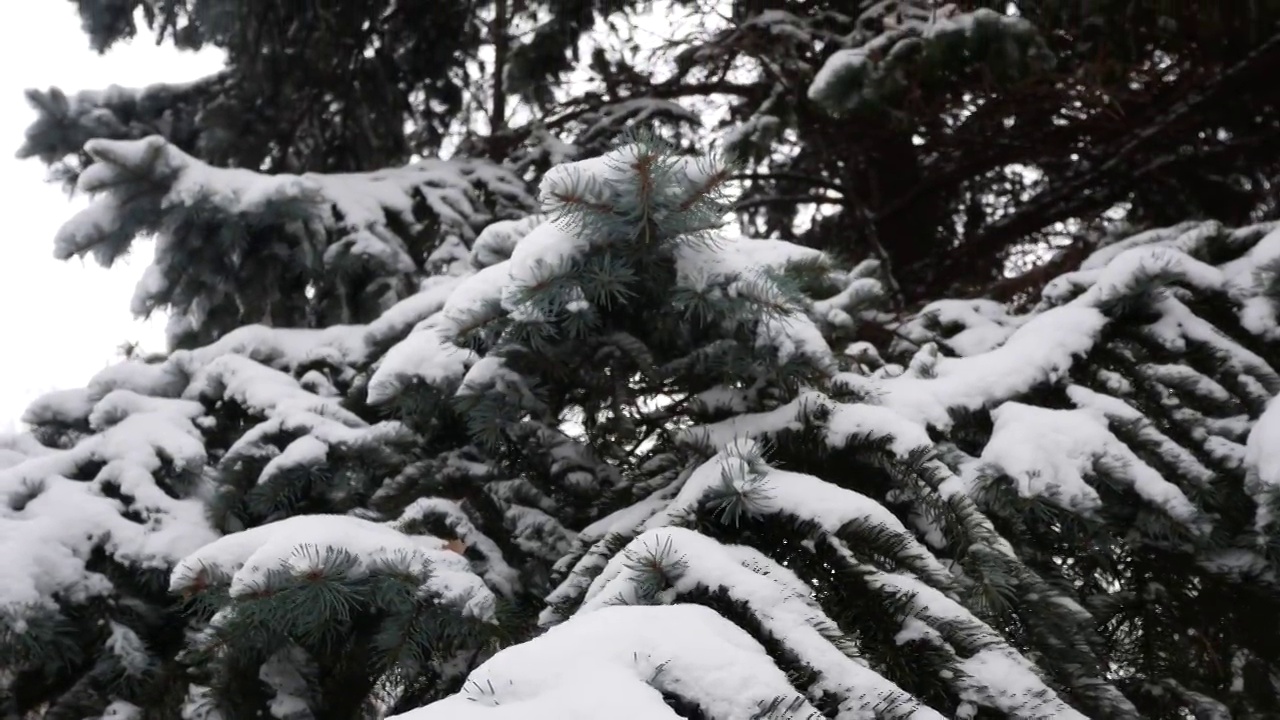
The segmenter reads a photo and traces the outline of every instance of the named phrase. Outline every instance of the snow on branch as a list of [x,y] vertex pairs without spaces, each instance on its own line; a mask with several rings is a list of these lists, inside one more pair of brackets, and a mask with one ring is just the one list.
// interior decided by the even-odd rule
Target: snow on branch
[[591,720],[603,717],[619,720],[676,720],[681,717],[664,698],[671,697],[697,708],[707,717],[726,718],[769,717],[769,710],[798,720],[823,717],[791,684],[757,640],[712,610],[698,605],[672,605],[659,607],[621,606],[603,608],[554,629],[531,641],[505,649],[473,671],[461,692],[429,706],[395,716],[395,720]]
[[511,596],[522,585],[518,573],[504,558],[501,550],[492,539],[479,530],[457,502],[440,498],[420,498],[409,505],[401,514],[396,523],[396,527],[403,531],[429,518],[439,518],[457,537],[457,541],[462,547],[475,549],[484,559],[483,576],[488,585],[504,595]]
[[301,382],[309,368],[321,368],[332,376],[329,380],[348,386],[359,369],[376,360],[383,351],[401,341],[415,325],[439,312],[459,282],[459,278],[439,275],[424,282],[421,290],[397,303],[368,325],[337,325],[319,329],[277,328],[254,324],[238,328],[211,344],[192,350],[176,350],[157,363],[133,359],[108,367],[93,377],[85,388],[52,392],[40,398],[25,411],[24,422],[35,425],[57,422],[67,424],[83,423],[106,396],[117,391],[129,391],[142,403],[185,395],[212,400],[233,397],[248,409],[271,415],[293,408],[328,416],[346,424],[364,425],[363,421],[343,409],[338,399],[306,390]]
[[[204,474],[210,462],[205,450],[205,406],[231,400],[259,419],[227,448],[221,462],[228,468],[248,457],[268,456],[251,483],[267,488],[275,476],[292,468],[325,466],[331,447],[347,452],[362,446],[385,454],[402,433],[395,422],[370,426],[334,401],[303,390],[291,376],[236,354],[216,355],[207,347],[204,352],[180,352],[159,365],[138,362],[124,363],[101,373],[71,408],[60,393],[35,403],[25,419],[38,424],[52,420],[84,427],[84,435],[65,450],[32,450],[30,442],[14,447],[33,451],[0,469],[0,488],[5,496],[3,523],[24,530],[8,536],[14,557],[28,560],[6,564],[3,603],[7,611],[63,595],[84,597],[111,591],[105,577],[84,567],[86,556],[101,548],[120,564],[164,570],[215,537],[206,517]],[[270,442],[283,434],[295,439],[277,451]]]
[[1246,468],[1246,488],[1257,503],[1255,526],[1260,532],[1280,523],[1280,468],[1280,423],[1280,394],[1269,402],[1266,410],[1253,426],[1248,437],[1244,461]]
[[198,404],[175,401],[146,402],[123,391],[104,397],[91,417],[100,431],[65,450],[34,449],[26,441],[16,447],[32,451],[28,456],[0,469],[0,543],[7,558],[0,572],[0,617],[13,624],[35,609],[55,610],[55,598],[63,597],[78,603],[113,592],[112,582],[106,575],[89,569],[86,562],[96,552],[104,552],[113,563],[141,570],[163,570],[216,537],[205,516],[202,472],[207,460],[198,423],[202,412]]
[[472,572],[467,561],[436,537],[405,534],[393,527],[348,516],[328,515],[304,515],[233,533],[209,543],[186,556],[173,570],[169,591],[179,595],[207,591],[212,585],[226,585],[231,600],[270,593],[285,585],[300,580],[318,581],[329,579],[351,582],[371,574],[409,575],[417,579],[420,593],[440,603],[455,607],[464,615],[484,620],[492,620],[496,600],[491,590]]
[[876,711],[895,717],[942,718],[858,659],[855,645],[845,639],[842,631],[804,591],[804,585],[790,572],[756,552],[741,552],[688,529],[666,528],[646,531],[613,558],[592,584],[581,611],[566,626],[607,606],[664,603],[699,589],[725,592],[751,614],[752,620],[816,675],[813,685],[805,690],[810,697],[829,695],[837,700],[840,712],[855,716],[870,716]]
[[[91,254],[106,267],[128,252],[139,235],[155,235],[156,256],[135,293],[133,309],[139,316],[166,309],[191,328],[204,327],[226,308],[237,321],[220,328],[225,332],[238,325],[258,321],[287,326],[307,325],[306,292],[324,309],[326,324],[371,319],[409,293],[417,274],[429,267],[445,267],[467,259],[468,247],[489,221],[523,215],[532,205],[522,181],[507,170],[482,160],[425,160],[402,168],[358,174],[265,175],[244,169],[210,167],[157,136],[136,140],[90,140],[84,149],[96,162],[80,175],[77,188],[96,197],[93,203],[65,224],[54,241],[58,258]],[[343,286],[337,277],[360,278],[360,285]]]
[[[199,622],[183,659],[197,666],[230,669],[246,661],[258,677],[275,688],[276,703],[306,706],[329,692],[314,685],[314,673],[345,666],[352,656],[366,658],[342,690],[361,700],[369,692],[391,697],[424,675],[435,679],[466,672],[482,654],[497,630],[497,595],[474,570],[457,543],[410,531],[406,525],[375,522],[347,515],[305,514],[235,532],[203,546],[183,559],[172,572],[168,591],[185,599]],[[234,692],[235,680],[215,671],[213,693]]]
[[[1100,499],[1091,484],[1097,465],[1118,468],[1109,475],[1195,533],[1206,531],[1206,516],[1177,485],[1170,483],[1114,436],[1115,429],[1142,417],[1125,402],[1081,388],[1072,392],[1080,410],[1054,410],[1022,404],[1017,399],[1038,388],[1064,384],[1086,357],[1111,346],[1110,329],[1136,301],[1152,296],[1148,309],[1157,314],[1155,321],[1137,326],[1138,333],[1177,353],[1195,346],[1217,357],[1216,365],[1204,368],[1129,359],[1131,377],[1164,393],[1175,392],[1191,406],[1175,411],[1187,417],[1197,407],[1213,406],[1227,416],[1259,411],[1280,388],[1280,376],[1262,357],[1212,326],[1175,295],[1151,294],[1163,287],[1232,298],[1243,326],[1259,312],[1259,303],[1274,303],[1259,284],[1256,267],[1280,241],[1280,231],[1269,230],[1239,257],[1216,268],[1182,251],[1203,253],[1211,239],[1225,235],[1220,226],[1146,235],[1117,251],[1098,251],[1107,260],[1091,262],[1069,282],[1075,296],[1064,300],[1062,286],[1046,289],[1047,302],[1025,317],[1006,319],[985,306],[934,305],[922,312],[933,320],[908,325],[923,344],[909,370],[896,374],[843,372],[834,377],[835,387],[865,399],[859,403],[838,402],[814,391],[766,413],[733,416],[717,424],[683,430],[686,440],[720,446],[736,437],[763,437],[801,428],[821,408],[830,441],[837,448],[859,433],[888,437],[901,456],[913,448],[934,447],[925,429],[950,430],[959,411],[989,411],[994,432],[978,460],[1014,479],[1019,493],[1052,498],[1062,506],[1086,513],[1096,510]],[[931,326],[962,337],[971,332],[985,333],[957,342],[960,357],[941,357],[925,339]],[[1233,439],[1209,435],[1202,450],[1237,465],[1243,457],[1242,435]],[[1192,478],[1206,476],[1198,459],[1165,447]],[[981,464],[970,464],[965,472],[970,484]],[[1115,391],[1133,393],[1132,381],[1124,380]]]
[[[852,112],[896,104],[917,84],[944,81],[976,66],[998,78],[1018,79],[1051,64],[1054,57],[1035,26],[1026,19],[987,8],[963,12],[955,4],[916,0],[871,3],[858,19],[856,29],[843,40],[843,47],[828,58],[809,85],[808,98],[838,112]],[[985,60],[998,55],[1001,59],[998,65]]]
[[1127,484],[1144,500],[1161,509],[1194,532],[1207,533],[1210,528],[1206,517],[1177,486],[1165,479],[1136,455],[1109,430],[1107,418],[1086,408],[1071,410],[1053,410],[1008,401],[991,412],[994,423],[991,440],[983,450],[979,461],[1013,479],[1020,494],[1027,497],[1040,496],[1082,514],[1094,513],[1102,504],[1098,494],[1084,479],[1085,474],[1092,474],[1096,466],[1109,463],[1124,470],[1113,475],[1116,481]]
[[171,84],[153,84],[138,89],[113,85],[103,90],[86,90],[68,94],[56,88],[45,91],[31,89],[26,91],[27,102],[39,113],[37,119],[26,129],[24,142],[17,154],[20,158],[37,157],[48,166],[66,162],[67,167],[60,168],[73,182],[81,168],[67,159],[81,152],[87,142],[95,139],[132,140],[159,134],[181,147],[191,148],[200,144],[201,129],[197,119],[205,95],[219,91],[227,79],[227,73],[217,73],[191,82]]
[[[1000,708],[1017,717],[1076,716],[1036,675],[1031,666],[994,631],[945,593],[957,580],[883,505],[810,476],[769,469],[761,464],[753,444],[739,441],[689,475],[674,498],[656,497],[615,516],[590,536],[607,538],[583,555],[550,598],[541,619],[542,624],[573,623],[603,605],[668,602],[696,588],[727,591],[733,599],[746,603],[769,631],[830,681],[809,692],[831,692],[844,699],[855,696],[838,655],[845,650],[833,625],[810,598],[812,591],[791,572],[749,548],[728,548],[678,526],[709,507],[724,523],[736,524],[726,510],[754,516],[790,517],[796,524],[813,523],[818,534],[815,541],[830,545],[862,577],[868,589],[886,594],[886,603],[905,602],[904,631],[924,623],[952,659],[951,673],[958,695],[978,705]],[[878,569],[855,556],[874,547],[873,554],[885,553],[921,575],[922,579]],[[882,690],[860,695],[869,702],[896,704],[897,692],[881,678],[871,683]],[[622,551],[610,551],[621,539],[630,540]],[[796,627],[777,625],[790,616]],[[717,561],[725,553],[740,559]],[[785,588],[771,588],[770,582],[784,583]],[[906,717],[915,712],[899,707]],[[858,683],[872,682],[861,675]]]

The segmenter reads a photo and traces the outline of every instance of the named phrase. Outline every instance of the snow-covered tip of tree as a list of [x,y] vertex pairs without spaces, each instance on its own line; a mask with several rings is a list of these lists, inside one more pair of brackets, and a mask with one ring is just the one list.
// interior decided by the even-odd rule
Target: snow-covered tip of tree
[[139,236],[155,237],[155,258],[137,287],[131,310],[141,317],[162,309],[170,314],[170,343],[187,348],[214,339],[242,325],[258,322],[280,327],[322,327],[338,323],[367,322],[416,289],[414,282],[425,270],[444,271],[464,258],[477,233],[494,220],[520,216],[532,208],[523,182],[508,170],[484,160],[423,160],[402,168],[350,174],[265,175],[242,169],[210,167],[157,135],[135,140],[90,139],[83,150],[94,162],[79,175],[76,187],[96,200],[64,225],[54,243],[58,258],[90,255],[107,267],[130,250]]

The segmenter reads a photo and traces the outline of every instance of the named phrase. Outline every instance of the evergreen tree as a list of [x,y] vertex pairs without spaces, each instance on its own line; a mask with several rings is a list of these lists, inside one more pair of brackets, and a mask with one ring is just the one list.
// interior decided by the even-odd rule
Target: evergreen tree
[[[30,433],[0,439],[0,707],[7,717],[52,719],[429,718],[1095,718],[1266,717],[1280,713],[1280,462],[1267,442],[1279,430],[1280,226],[1198,222],[1106,236],[1075,272],[1058,275],[1030,307],[942,298],[905,317],[888,313],[895,278],[875,259],[855,264],[797,241],[740,236],[725,224],[742,166],[637,132],[602,155],[563,163],[563,155],[516,151],[506,158],[426,159],[395,169],[293,175],[198,159],[199,147],[130,132],[87,142],[75,182],[96,200],[57,236],[60,256],[92,253],[107,265],[143,234],[157,237],[157,258],[138,289],[134,310],[171,312],[170,353],[132,358],[29,408]],[[1031,63],[1046,45],[1033,24],[997,13],[879,2],[873,36],[888,53],[838,52],[809,93],[839,104],[859,96],[894,97],[903,73],[930,81],[942,49],[974,57],[1002,47]],[[584,9],[556,3],[552,23],[585,28]],[[355,159],[306,146],[337,164],[296,168],[366,170]],[[744,2],[742,24],[787,13]],[[604,113],[581,127],[597,133],[630,116]],[[522,181],[548,164],[532,194]]]
[[[717,229],[727,165],[683,158],[649,137],[602,157],[556,168],[541,182],[542,215],[490,225],[455,276],[440,276],[369,325],[311,330],[245,327],[206,347],[104,370],[86,389],[42,399],[27,415],[37,437],[10,441],[18,461],[4,471],[13,542],[40,541],[18,573],[5,638],[11,708],[50,717],[140,716],[277,717],[352,718],[398,712],[453,694],[406,717],[666,717],[1175,717],[1187,709],[1251,717],[1272,712],[1277,687],[1276,466],[1266,442],[1276,402],[1275,227],[1192,224],[1117,240],[1053,284],[1031,314],[1011,315],[990,302],[940,301],[901,327],[888,363],[851,333],[884,295],[872,264],[843,269],[818,252],[780,241],[738,239]],[[182,617],[166,601],[162,568],[173,566],[168,589],[190,601]],[[206,173],[228,197],[245,197],[227,177]]]

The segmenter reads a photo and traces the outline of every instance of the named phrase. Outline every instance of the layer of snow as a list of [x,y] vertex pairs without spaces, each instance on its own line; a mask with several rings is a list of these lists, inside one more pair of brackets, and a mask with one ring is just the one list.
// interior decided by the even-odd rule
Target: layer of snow
[[482,575],[489,585],[504,596],[511,597],[522,587],[518,571],[507,563],[498,545],[476,527],[457,502],[440,498],[420,498],[409,505],[401,514],[396,523],[396,527],[402,527],[407,523],[430,516],[442,517],[447,525],[467,548],[475,549],[485,559]]
[[[112,592],[110,580],[86,568],[91,553],[99,548],[127,567],[164,570],[216,537],[205,517],[200,474],[208,461],[190,406],[175,402],[135,411],[65,451],[36,450],[26,441],[8,443],[25,456],[0,469],[0,551],[7,558],[0,566],[0,613],[24,612],[31,608],[56,608],[56,596],[74,602]],[[178,487],[161,488],[157,477],[167,465],[172,476],[187,476]],[[118,407],[98,415],[117,414],[127,397],[112,393],[104,402]],[[82,477],[89,468],[97,468],[92,477]]]
[[582,609],[565,627],[575,624],[578,618],[616,604],[632,604],[642,600],[639,590],[647,585],[650,568],[641,558],[665,556],[680,567],[666,575],[674,594],[702,588],[725,589],[733,599],[743,602],[766,631],[783,643],[803,664],[813,669],[818,676],[811,693],[830,693],[838,700],[841,717],[874,719],[877,708],[891,704],[899,706],[900,718],[939,719],[943,718],[859,660],[849,656],[829,640],[826,632],[834,628],[834,623],[806,599],[787,591],[786,574],[780,575],[781,580],[747,569],[718,542],[690,530],[671,527],[646,531],[615,556],[591,586]]
[[935,582],[945,585],[950,583],[950,573],[929,551],[920,544],[895,515],[874,499],[835,485],[813,476],[763,467],[752,467],[746,458],[757,456],[760,450],[755,442],[744,439],[737,441],[693,472],[666,507],[646,520],[641,527],[645,529],[659,529],[673,524],[696,511],[714,490],[730,490],[752,499],[745,502],[747,514],[756,517],[784,514],[815,523],[822,532],[833,534],[847,529],[855,537],[862,533],[873,535],[889,533],[898,553],[897,559]]
[[574,619],[529,642],[504,649],[471,673],[462,691],[439,702],[393,717],[399,720],[655,720],[680,718],[663,700],[663,692],[696,704],[709,718],[753,718],[761,708],[781,698],[785,708],[795,701],[793,718],[815,720],[823,716],[797,693],[757,640],[710,609],[693,604],[658,607],[606,607]]
[[1004,343],[1008,338],[1027,318],[1010,315],[1005,305],[991,300],[956,300],[948,299],[931,302],[922,309],[915,318],[897,329],[899,335],[915,340],[917,345],[921,345],[930,334],[921,327],[926,316],[946,328],[960,328],[952,333],[948,333],[944,344],[957,355],[964,357],[984,353]]
[[913,421],[944,429],[951,427],[950,412],[955,409],[981,409],[1022,394],[1042,383],[1054,382],[1064,376],[1078,357],[1092,348],[1106,322],[1106,317],[1094,307],[1074,304],[1050,310],[1034,317],[1012,334],[1002,346],[980,355],[962,358],[940,358],[936,365],[934,378],[896,377],[880,381],[850,380],[850,384],[863,387],[876,396],[876,402]]
[[1102,463],[1123,469],[1113,479],[1129,484],[1138,495],[1189,527],[1202,529],[1198,510],[1180,490],[1139,458],[1109,431],[1105,418],[1088,410],[1052,410],[1009,401],[992,412],[994,428],[980,459],[998,468],[1015,481],[1018,492],[1025,497],[1041,496],[1067,508],[1089,515],[1102,505],[1098,494],[1085,479]]
[[[813,78],[807,90],[808,98],[835,110],[849,110],[866,103],[884,102],[884,90],[905,74],[924,71],[912,67],[913,61],[926,51],[919,49],[922,42],[946,41],[957,36],[983,35],[989,37],[998,33],[1004,36],[1008,52],[1048,59],[1048,51],[1039,40],[1036,28],[1025,18],[985,8],[961,12],[954,3],[919,4],[878,2],[862,5],[859,26],[884,28],[875,33],[853,32],[848,37],[855,45],[841,48],[827,58]],[[1014,37],[1028,38],[1026,50],[1013,41]]]
[[1246,489],[1258,505],[1255,526],[1261,532],[1273,523],[1272,505],[1280,502],[1280,395],[1269,402],[1265,411],[1258,419],[1249,434],[1246,446],[1245,462],[1247,474]]
[[968,702],[1005,711],[1014,717],[1075,718],[1082,720],[1086,717],[1062,701],[1035,671],[1033,664],[1006,642],[1000,635],[957,602],[933,588],[907,575],[870,571],[866,580],[869,585],[904,603],[908,621],[904,623],[903,633],[932,637],[952,645],[964,655],[944,678],[956,687],[959,696]]
[[169,591],[179,594],[224,581],[232,598],[267,590],[271,571],[283,570],[296,579],[324,573],[333,557],[350,558],[350,564],[343,564],[346,578],[356,578],[384,569],[416,575],[422,580],[421,592],[444,605],[454,606],[466,615],[491,621],[497,599],[471,568],[465,558],[446,548],[446,542],[431,536],[408,535],[390,526],[348,516],[306,514],[227,535],[207,544],[185,557],[173,570]]

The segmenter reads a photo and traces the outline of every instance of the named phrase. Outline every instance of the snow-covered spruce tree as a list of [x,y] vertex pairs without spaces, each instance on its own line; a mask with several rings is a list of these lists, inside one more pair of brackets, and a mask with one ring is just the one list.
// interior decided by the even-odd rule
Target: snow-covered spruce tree
[[[726,376],[764,387],[778,369],[756,361],[755,337],[741,327],[777,310],[776,286],[753,269],[789,260],[766,241],[727,265],[698,241],[724,211],[714,203],[725,176],[713,172],[692,185],[683,162],[664,155],[649,168],[653,207],[636,201],[627,220],[653,235],[608,243],[619,230],[607,228],[581,268],[597,281],[552,289],[572,296],[526,296],[531,281],[557,260],[537,248],[573,238],[537,216],[492,224],[466,249],[455,233],[438,234],[430,266],[443,271],[368,325],[337,325],[315,330],[244,326],[203,347],[125,362],[98,375],[86,388],[43,397],[26,414],[33,433],[13,441],[5,459],[6,537],[32,563],[15,566],[3,637],[4,700],[11,713],[79,718],[134,711],[161,718],[216,709],[224,717],[255,717],[269,708],[280,716],[355,717],[379,697],[408,708],[453,689],[496,636],[525,638],[555,562],[570,550],[571,532],[646,492],[623,475],[636,445],[671,422],[662,414],[641,420],[634,395],[662,396],[668,385],[634,388],[625,379],[636,348],[647,343],[666,383],[717,383]],[[195,311],[219,301],[268,296],[287,288],[238,285],[233,272],[178,261],[196,236],[175,222],[201,206],[208,228],[251,226],[277,244],[280,270],[309,257],[307,242],[367,233],[365,252],[399,250],[406,232],[423,232],[422,208],[404,200],[419,169],[339,177],[268,177],[211,168],[156,139],[94,142],[90,149],[101,159],[81,176],[82,189],[100,191],[95,205],[67,224],[59,239],[60,251],[124,253],[137,229],[156,229],[161,250],[138,295],[178,311],[178,328],[219,334]],[[625,176],[595,177],[591,165],[561,169],[546,178],[550,211],[571,191],[604,202]],[[428,177],[456,187],[444,209],[479,213],[465,187],[467,168],[445,164]],[[558,348],[532,332],[568,308],[583,325]],[[478,381],[500,382],[499,359],[544,382],[525,396]],[[559,425],[566,412],[581,415],[595,448],[565,434]],[[114,177],[148,176],[149,205],[140,205]],[[184,309],[164,289],[190,275],[200,276]],[[186,628],[165,590],[189,599],[195,625]],[[493,345],[483,359],[455,343]],[[801,276],[818,254],[797,249]],[[280,301],[319,305],[317,293]],[[677,274],[700,291],[675,292]],[[603,229],[587,222],[577,230],[588,239]],[[506,417],[524,399],[529,418]],[[275,213],[274,198],[289,199],[289,213]],[[170,585],[164,575],[183,556]]]
[[[558,569],[561,581],[539,618],[547,634],[498,654],[474,672],[460,694],[404,718],[739,717],[1265,717],[1275,713],[1280,681],[1280,588],[1276,586],[1278,468],[1268,442],[1276,430],[1276,280],[1280,235],[1274,223],[1228,232],[1214,223],[1197,223],[1122,239],[1097,252],[1080,271],[1055,281],[1036,310],[1018,317],[986,302],[938,302],[898,331],[914,350],[903,365],[882,362],[873,348],[852,344],[839,353],[811,330],[848,326],[829,303],[799,301],[769,333],[761,358],[791,346],[813,362],[800,390],[787,399],[733,382],[667,393],[668,420],[681,423],[625,476],[651,494],[584,529]],[[503,356],[501,382],[521,388],[520,366]],[[588,197],[584,210],[614,214],[617,204]],[[843,298],[869,288],[850,275],[827,275],[848,282]],[[542,254],[537,232],[515,250]],[[564,281],[540,275],[548,289]]]
[[[604,157],[554,168],[541,182],[542,215],[490,224],[448,270],[368,324],[304,330],[246,326],[205,347],[125,363],[31,408],[32,435],[6,440],[0,483],[6,556],[35,558],[10,570],[0,657],[7,712],[47,717],[352,718],[402,713],[402,718],[709,718],[1094,717],[1267,716],[1277,697],[1277,464],[1266,440],[1276,432],[1276,289],[1280,230],[1194,224],[1119,240],[1050,287],[1038,308],[1017,317],[987,302],[939,302],[897,329],[899,346],[878,350],[854,339],[882,293],[872,264],[845,270],[820,253],[783,242],[737,238],[717,229],[726,167],[677,157],[644,138]],[[218,174],[194,163],[183,194],[203,182],[227,197],[297,179]],[[190,601],[185,617],[166,604],[165,588]],[[111,226],[111,197],[87,218]]]

